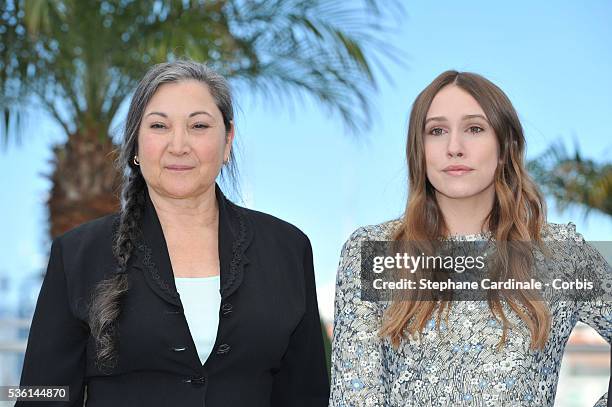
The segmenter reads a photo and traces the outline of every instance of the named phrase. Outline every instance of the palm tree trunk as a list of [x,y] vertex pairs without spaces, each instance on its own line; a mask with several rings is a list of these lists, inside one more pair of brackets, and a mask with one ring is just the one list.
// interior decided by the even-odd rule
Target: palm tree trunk
[[113,164],[118,152],[110,138],[95,129],[83,129],[69,136],[66,143],[53,148],[53,172],[49,177],[52,183],[52,188],[47,203],[49,214],[51,239],[82,223],[119,210],[119,194],[120,178],[118,172]]

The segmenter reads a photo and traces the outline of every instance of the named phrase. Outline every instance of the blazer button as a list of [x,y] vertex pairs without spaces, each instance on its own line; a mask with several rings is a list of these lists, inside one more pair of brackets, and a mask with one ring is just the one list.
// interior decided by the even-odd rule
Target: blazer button
[[171,350],[177,352],[185,351],[187,349],[184,347],[170,347]]
[[233,311],[233,307],[231,303],[226,303],[222,305],[221,310],[221,315],[224,317],[229,317],[230,315]]
[[227,354],[230,350],[231,349],[230,345],[226,344],[220,344],[216,352],[218,354]]
[[205,384],[206,378],[204,377],[194,377],[190,378],[184,379],[182,381],[185,383],[190,383],[194,385],[201,385]]

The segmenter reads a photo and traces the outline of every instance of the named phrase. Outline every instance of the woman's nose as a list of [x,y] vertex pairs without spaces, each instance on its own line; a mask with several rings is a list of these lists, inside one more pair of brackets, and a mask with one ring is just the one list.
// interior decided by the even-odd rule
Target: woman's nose
[[183,128],[175,128],[171,136],[168,148],[169,152],[176,154],[182,154],[187,152],[188,148],[188,136],[186,132]]
[[458,132],[451,132],[448,138],[447,151],[447,155],[449,158],[460,157],[464,157],[464,148],[459,136]]

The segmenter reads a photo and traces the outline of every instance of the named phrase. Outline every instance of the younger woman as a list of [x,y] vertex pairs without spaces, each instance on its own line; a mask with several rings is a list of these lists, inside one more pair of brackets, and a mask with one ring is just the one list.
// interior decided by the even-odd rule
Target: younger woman
[[[588,272],[597,277],[596,285],[612,275],[610,267],[576,230],[574,224],[546,224],[544,200],[524,168],[525,139],[516,113],[509,99],[496,85],[476,74],[448,71],[443,73],[421,92],[413,106],[408,129],[407,152],[409,179],[409,197],[403,218],[378,225],[362,227],[353,233],[343,247],[337,278],[332,363],[332,390],[330,406],[432,406],[436,405],[553,406],[561,360],[566,342],[577,320],[589,324],[610,342],[612,334],[612,305],[602,298],[585,301],[546,301],[525,295],[506,297],[491,291],[487,301],[457,301],[397,300],[385,302],[368,302],[361,298],[361,243],[369,241],[433,241],[440,240],[510,242],[572,242],[569,250],[554,252],[553,269],[560,277],[567,279]],[[497,251],[507,277],[527,275],[525,259],[498,246]],[[599,402],[605,406],[605,395]]]

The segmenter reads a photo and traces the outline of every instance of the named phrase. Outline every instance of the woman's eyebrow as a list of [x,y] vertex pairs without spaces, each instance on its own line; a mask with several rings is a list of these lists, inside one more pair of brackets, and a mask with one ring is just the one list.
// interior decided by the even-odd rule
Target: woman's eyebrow
[[209,112],[205,111],[195,111],[197,112],[193,112],[188,116],[191,117],[192,117],[199,114],[204,114],[210,116],[211,118],[213,117]]
[[[209,116],[212,118],[213,116],[209,113],[205,111],[195,111],[197,112],[193,112],[187,117],[192,117],[197,115],[200,114],[204,114]],[[168,115],[162,112],[149,112],[145,117],[152,115],[159,115],[166,118],[168,117]]]
[[162,112],[152,112],[148,113],[145,117],[147,117],[151,115],[159,115],[166,118],[168,117],[167,114],[166,114]]
[[[461,120],[464,121],[476,118],[484,119],[487,123],[488,122],[487,118],[481,114],[470,114],[468,115],[464,115]],[[431,121],[437,121],[441,122],[448,121],[447,117],[441,116],[437,116],[433,117],[427,118],[425,124],[426,124]]]
[[437,116],[433,117],[427,118],[425,124],[426,124],[431,121],[448,121],[448,119],[446,117],[442,116]]
[[484,116],[480,114],[470,114],[472,115],[467,115],[463,116],[462,121],[463,119],[463,121],[472,119],[477,118],[483,119],[486,122],[488,122],[487,118]]

